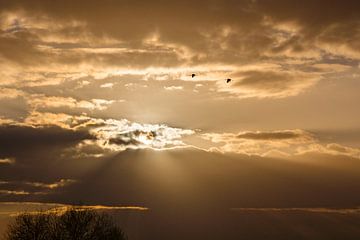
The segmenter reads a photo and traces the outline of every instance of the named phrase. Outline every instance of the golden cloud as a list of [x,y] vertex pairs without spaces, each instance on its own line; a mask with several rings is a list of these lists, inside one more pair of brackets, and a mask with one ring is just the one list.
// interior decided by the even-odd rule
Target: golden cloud
[[[3,209],[12,209],[10,210],[0,210],[0,215],[7,215],[12,217],[16,217],[20,214],[57,214],[61,215],[70,209],[74,209],[78,211],[88,210],[101,211],[140,211],[142,212],[151,210],[149,208],[141,206],[118,206],[96,205],[73,205],[57,203],[35,202],[1,202],[0,205],[6,207]],[[43,211],[39,211],[39,208],[43,209]]]
[[[353,66],[346,59],[358,62],[360,58],[359,33],[359,16],[354,9],[358,9],[358,2],[313,4],[310,0],[303,4],[309,7],[300,10],[282,0],[271,4],[264,1],[241,1],[234,5],[231,1],[199,1],[185,5],[174,2],[165,4],[160,1],[138,4],[106,1],[100,7],[93,1],[74,3],[66,0],[61,6],[56,3],[49,3],[43,0],[36,0],[32,5],[25,1],[13,1],[1,4],[0,17],[0,71],[2,84],[14,83],[31,86],[39,86],[49,84],[58,84],[83,77],[98,78],[133,73],[141,74],[139,79],[190,79],[188,72],[202,72],[196,79],[217,82],[217,91],[241,97],[279,98],[298,95],[316,84],[325,73],[317,70],[324,68],[325,64],[333,65],[332,72],[346,71],[345,67],[339,70],[339,64],[349,68]],[[257,65],[264,63],[281,65],[281,69],[246,71],[241,70],[243,65]],[[230,85],[222,85],[222,80],[232,75],[235,81]],[[308,63],[316,65],[318,69],[304,69]],[[327,10],[326,17],[317,13]],[[219,76],[218,68],[226,69]],[[91,103],[78,103],[90,107]],[[201,7],[203,12],[193,11]],[[149,7],[156,10],[148,12]]]
[[274,212],[286,213],[307,212],[313,213],[334,214],[359,214],[360,212],[360,208],[231,208],[232,211],[247,212],[265,212],[269,213]]
[[14,164],[15,163],[15,159],[13,158],[0,158],[0,164]]
[[293,130],[267,131],[258,131],[250,132],[252,131],[241,132],[237,134],[231,133],[205,133],[201,135],[203,139],[210,141],[215,145],[209,148],[210,151],[214,151],[226,153],[237,153],[251,155],[258,155],[267,157],[288,158],[295,155],[299,155],[312,152],[336,155],[343,155],[355,158],[360,158],[360,150],[356,148],[343,146],[335,143],[328,144],[322,143],[314,134],[298,129]]
[[59,181],[52,183],[33,182],[26,182],[23,184],[36,187],[51,189],[54,189],[64,187],[70,185],[77,182],[75,181],[77,180],[69,179],[60,179]]
[[90,101],[80,100],[80,101],[70,97],[55,97],[53,96],[49,97],[42,95],[36,94],[38,95],[33,95],[29,96],[27,101],[33,109],[46,108],[56,108],[63,107],[74,108],[94,110],[94,109],[103,110],[107,108],[110,105],[115,102],[114,100],[96,99],[91,99]]

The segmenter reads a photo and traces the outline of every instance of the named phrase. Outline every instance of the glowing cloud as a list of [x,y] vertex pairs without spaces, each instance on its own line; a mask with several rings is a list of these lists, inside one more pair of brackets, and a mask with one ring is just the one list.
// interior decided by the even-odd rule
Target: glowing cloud
[[15,159],[11,158],[5,158],[1,159],[0,157],[0,164],[14,164],[15,163]]
[[194,131],[185,129],[168,127],[168,126],[161,124],[146,124],[132,123],[126,119],[120,120],[109,119],[103,121],[103,126],[97,127],[90,130],[90,133],[94,135],[101,146],[114,150],[123,150],[127,148],[143,148],[164,149],[179,146],[187,146],[181,139],[184,136],[191,135],[195,133]]

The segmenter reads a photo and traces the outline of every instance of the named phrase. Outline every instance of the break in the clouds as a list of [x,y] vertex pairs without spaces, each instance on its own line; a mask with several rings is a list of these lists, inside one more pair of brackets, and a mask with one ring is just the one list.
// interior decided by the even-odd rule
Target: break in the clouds
[[[300,6],[282,1],[255,1],[245,0],[236,2],[230,1],[192,1],[182,3],[157,1],[132,3],[124,1],[105,1],[99,6],[96,1],[66,1],[61,4],[38,0],[30,3],[25,1],[11,1],[1,3],[0,21],[1,85],[16,85],[39,86],[46,84],[60,84],[66,81],[87,77],[100,78],[130,74],[141,75],[140,80],[152,75],[157,79],[163,79],[164,74],[178,79],[187,80],[194,70],[199,73],[197,78],[217,83],[216,88],[219,92],[243,98],[254,97],[280,98],[297,95],[307,91],[327,74],[313,67],[323,64],[330,66],[332,74],[339,75],[349,72],[359,72],[358,65],[360,57],[359,36],[359,4],[355,1],[336,2],[308,1]],[[229,86],[222,86],[223,80],[229,77],[233,78],[233,83]],[[111,83],[103,83],[102,88],[111,88]],[[269,66],[266,70],[260,67],[265,64]],[[347,68],[338,69],[339,64]],[[244,67],[251,69],[258,69],[244,71]]]
[[182,140],[183,136],[192,135],[196,132],[188,129],[175,128],[167,126],[163,124],[146,124],[132,123],[126,119],[118,120],[109,119],[102,122],[101,126],[91,129],[90,131],[97,139],[103,147],[118,150],[122,150],[128,148],[142,148],[147,147],[157,149],[169,148],[179,146],[187,146]]

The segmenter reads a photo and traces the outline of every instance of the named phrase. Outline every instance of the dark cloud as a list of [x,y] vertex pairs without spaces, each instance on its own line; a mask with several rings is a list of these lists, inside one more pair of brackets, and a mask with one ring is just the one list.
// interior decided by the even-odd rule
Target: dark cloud
[[[13,191],[12,194],[1,194],[1,201],[32,201],[66,203],[82,202],[91,205],[145,206],[150,209],[143,221],[141,229],[128,229],[132,233],[143,233],[147,236],[170,238],[177,231],[177,235],[173,239],[181,239],[182,235],[179,226],[187,231],[194,231],[196,226],[198,237],[206,235],[206,228],[198,228],[203,224],[216,226],[215,234],[236,237],[240,236],[244,228],[236,227],[239,222],[238,214],[230,210],[231,208],[252,207],[334,207],[350,208],[356,205],[360,199],[357,189],[359,189],[359,160],[344,156],[333,156],[325,154],[297,156],[298,161],[292,161],[237,154],[223,154],[187,149],[162,151],[146,150],[128,150],[115,154],[98,158],[87,157],[75,158],[71,152],[67,152],[56,142],[60,148],[56,151],[49,151],[51,143],[47,147],[29,149],[19,156],[15,165],[11,169],[0,166],[0,175],[4,181],[27,181],[27,184],[0,186],[3,191]],[[37,194],[43,187],[57,181],[61,178],[77,179],[77,184],[70,184],[46,194]],[[22,158],[32,159],[25,172],[20,163],[26,163]],[[221,221],[222,227],[218,226]]]
[[256,6],[259,10],[279,21],[297,21],[298,23],[308,27],[327,26],[333,23],[345,22],[347,21],[358,20],[359,16],[358,15],[360,5],[358,1],[352,0],[347,0],[340,3],[339,1],[335,0],[326,1],[320,0],[307,0],[300,3],[292,3],[285,0],[272,0],[268,1],[264,0],[258,0]]
[[2,57],[17,64],[28,65],[37,65],[44,60],[45,55],[39,51],[36,47],[38,40],[36,35],[29,32],[30,31],[24,30],[18,31],[12,34],[8,34],[0,30],[0,52]]
[[157,135],[155,131],[149,131],[135,130],[133,131],[132,131],[116,135],[116,138],[110,138],[109,141],[110,144],[122,145],[124,146],[131,145],[135,146],[142,145],[143,143],[137,139],[142,136],[147,140],[152,141],[156,138],[156,134]]
[[6,118],[9,119],[20,120],[26,116],[29,112],[28,106],[26,101],[23,97],[20,97],[16,98],[9,98],[1,99],[0,97],[0,107],[1,105],[0,112],[0,117]]
[[[0,168],[0,179],[3,183],[0,188],[5,190],[22,191],[27,192],[30,197],[34,194],[43,193],[43,190],[39,189],[38,184],[29,184],[32,183],[43,183],[44,185],[58,182],[61,185],[60,179],[74,179],[78,176],[71,174],[72,170],[67,168],[66,162],[71,161],[74,157],[66,154],[67,149],[74,147],[83,140],[94,138],[87,133],[88,132],[68,130],[57,127],[45,126],[37,128],[33,127],[8,125],[2,125],[0,128],[0,158],[9,158],[15,161],[11,164],[2,164]],[[25,195],[14,196],[10,194],[9,197],[25,197]],[[9,188],[4,188],[6,186]]]
[[132,146],[142,145],[140,144],[142,143],[137,140],[132,138],[126,137],[125,138],[127,139],[124,139],[120,136],[117,137],[119,138],[113,138],[109,139],[109,144],[114,144],[122,146],[126,146],[131,145],[129,146],[134,145]]
[[0,128],[0,145],[2,149],[0,154],[5,157],[10,156],[10,158],[12,154],[17,154],[24,153],[32,149],[41,148],[45,149],[49,147],[53,147],[60,146],[64,147],[73,145],[73,144],[85,139],[92,139],[93,137],[86,132],[68,130],[62,129],[58,127],[45,127],[39,128],[27,127],[8,125],[2,125]]
[[290,139],[299,138],[304,136],[304,133],[299,132],[295,131],[285,131],[262,132],[247,132],[241,133],[237,135],[237,138],[247,139],[260,140],[283,140]]
[[249,97],[273,97],[278,98],[292,96],[297,95],[301,92],[317,83],[319,79],[319,75],[304,72],[277,70],[273,71],[273,70],[268,71],[264,70],[260,70],[256,71],[249,71],[241,72],[234,74],[236,79],[233,81],[232,88],[221,87],[222,90],[232,92],[244,98]]
[[[50,82],[56,85],[62,82],[63,76],[59,75],[57,79],[44,78],[43,74],[67,73],[72,76],[64,79],[79,78],[78,72],[98,78],[114,75],[122,75],[121,71],[133,70],[145,78],[152,68],[161,68],[156,72],[160,76],[165,68],[172,69],[165,75],[173,75],[172,78],[184,79],[184,68],[206,67],[208,74],[202,79],[215,81],[221,79],[225,75],[233,75],[236,81],[231,87],[216,87],[221,92],[239,93],[239,97],[267,97],[278,98],[298,95],[314,85],[323,76],[307,66],[311,63],[326,63],[330,59],[337,59],[346,66],[345,60],[350,58],[357,62],[360,57],[359,36],[358,30],[359,24],[358,3],[349,0],[344,3],[319,1],[307,2],[300,6],[282,1],[218,1],[174,2],[154,1],[150,2],[104,1],[100,7],[96,1],[64,1],[60,3],[37,0],[30,3],[21,0],[2,3],[1,20],[0,49],[4,67],[15,68],[7,74],[18,81],[22,81],[24,72],[28,73],[31,84],[42,84]],[[259,66],[258,70],[241,70],[242,65]],[[272,64],[272,67],[262,70],[260,64]],[[222,67],[225,73],[216,72],[214,67]]]
[[[3,13],[9,12],[20,11],[24,17],[30,19],[33,25],[29,28],[37,36],[53,36],[53,39],[73,39],[76,27],[81,30],[77,40],[89,38],[94,40],[104,38],[109,38],[123,41],[116,46],[131,50],[125,53],[99,54],[90,55],[83,53],[75,52],[71,55],[67,50],[76,48],[67,45],[63,48],[50,42],[44,44],[61,51],[63,56],[60,62],[69,63],[88,61],[102,62],[107,65],[114,64],[137,66],[161,65],[165,66],[182,64],[185,60],[178,56],[176,48],[183,46],[193,50],[194,54],[189,54],[188,59],[195,63],[208,62],[228,62],[233,63],[247,61],[259,60],[263,52],[273,48],[273,52],[278,52],[282,49],[289,48],[296,52],[302,52],[304,47],[316,48],[316,40],[326,43],[346,44],[352,49],[358,51],[358,36],[357,32],[359,17],[359,4],[355,1],[346,1],[340,4],[336,1],[308,1],[302,4],[291,4],[285,1],[206,1],[186,2],[182,3],[157,1],[148,2],[106,1],[100,6],[94,1],[64,1],[60,3],[37,0],[30,3],[23,1],[13,1],[2,4]],[[272,24],[296,22],[301,29],[281,45],[276,47],[278,41]],[[40,28],[42,22],[46,22],[50,25],[57,24],[57,28],[52,31]],[[146,45],[143,40],[156,36],[152,45]],[[39,43],[33,40],[26,49],[33,49]],[[27,59],[19,56],[14,53],[6,56],[13,58]],[[28,37],[14,36],[21,41],[28,39]],[[273,23],[263,23],[266,18]],[[88,47],[93,45],[89,44],[79,44]],[[105,46],[116,47],[113,43]],[[27,27],[17,23],[22,28]],[[11,48],[7,48],[11,54]]]
[[[283,160],[231,154],[223,155],[188,149],[188,150],[173,150],[165,152],[158,152],[150,150],[129,150],[107,159],[101,167],[83,177],[79,185],[70,186],[67,193],[61,196],[52,197],[48,200],[67,201],[74,199],[80,199],[89,204],[100,202],[112,205],[117,204],[139,205],[149,207],[150,211],[141,231],[146,236],[161,236],[161,238],[181,239],[181,231],[179,225],[186,232],[197,232],[199,238],[206,235],[206,228],[198,228],[204,224],[217,226],[215,232],[226,236],[239,237],[243,231],[241,225],[240,214],[232,212],[229,208],[240,207],[315,207],[356,206],[360,196],[357,192],[359,174],[357,169],[350,173],[347,169],[338,169],[330,167],[345,161],[349,161],[349,165],[354,164],[358,166],[359,162],[349,158],[323,156],[315,158],[326,165],[303,164],[315,157],[310,155],[300,161],[287,161]],[[218,227],[219,221],[223,224]],[[252,232],[251,237],[256,233]]]

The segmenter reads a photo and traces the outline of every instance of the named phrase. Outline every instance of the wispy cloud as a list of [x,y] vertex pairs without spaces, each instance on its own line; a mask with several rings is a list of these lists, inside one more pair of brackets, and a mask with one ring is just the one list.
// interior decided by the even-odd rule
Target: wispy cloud
[[21,191],[23,190],[19,191],[3,190],[0,190],[0,194],[9,195],[27,195],[31,193],[24,191]]
[[99,86],[102,88],[111,88],[115,85],[112,83],[105,83]]
[[77,180],[69,179],[60,179],[59,181],[52,183],[33,182],[24,182],[25,186],[26,185],[43,188],[48,189],[54,189],[64,187],[70,185],[77,182],[75,181]]
[[183,86],[164,86],[164,89],[167,90],[171,91],[176,90],[183,90]]
[[229,209],[232,211],[245,212],[257,212],[272,213],[270,212],[286,213],[307,212],[312,213],[333,214],[360,214],[360,208],[233,208]]
[[[74,205],[57,203],[37,202],[0,202],[0,206],[3,206],[0,211],[0,215],[6,215],[14,217],[18,215],[23,213],[30,214],[46,214],[53,213],[61,215],[70,209],[74,209],[80,211],[84,210],[107,211],[132,211],[137,212],[135,211],[145,212],[150,210],[149,208],[141,206],[133,205],[128,205],[122,206],[117,205],[113,206],[109,205]],[[10,212],[8,209],[15,209]],[[43,209],[43,211],[39,211],[39,208]]]
[[13,158],[3,158],[1,159],[0,157],[0,164],[14,164],[15,163],[15,159]]
[[2,189],[0,190],[0,194],[5,195],[45,195],[53,193],[59,189],[59,188],[63,188],[73,184],[77,182],[76,180],[70,179],[59,179],[61,180],[55,182],[49,183],[30,181],[16,181],[12,180],[0,181],[0,184]]

